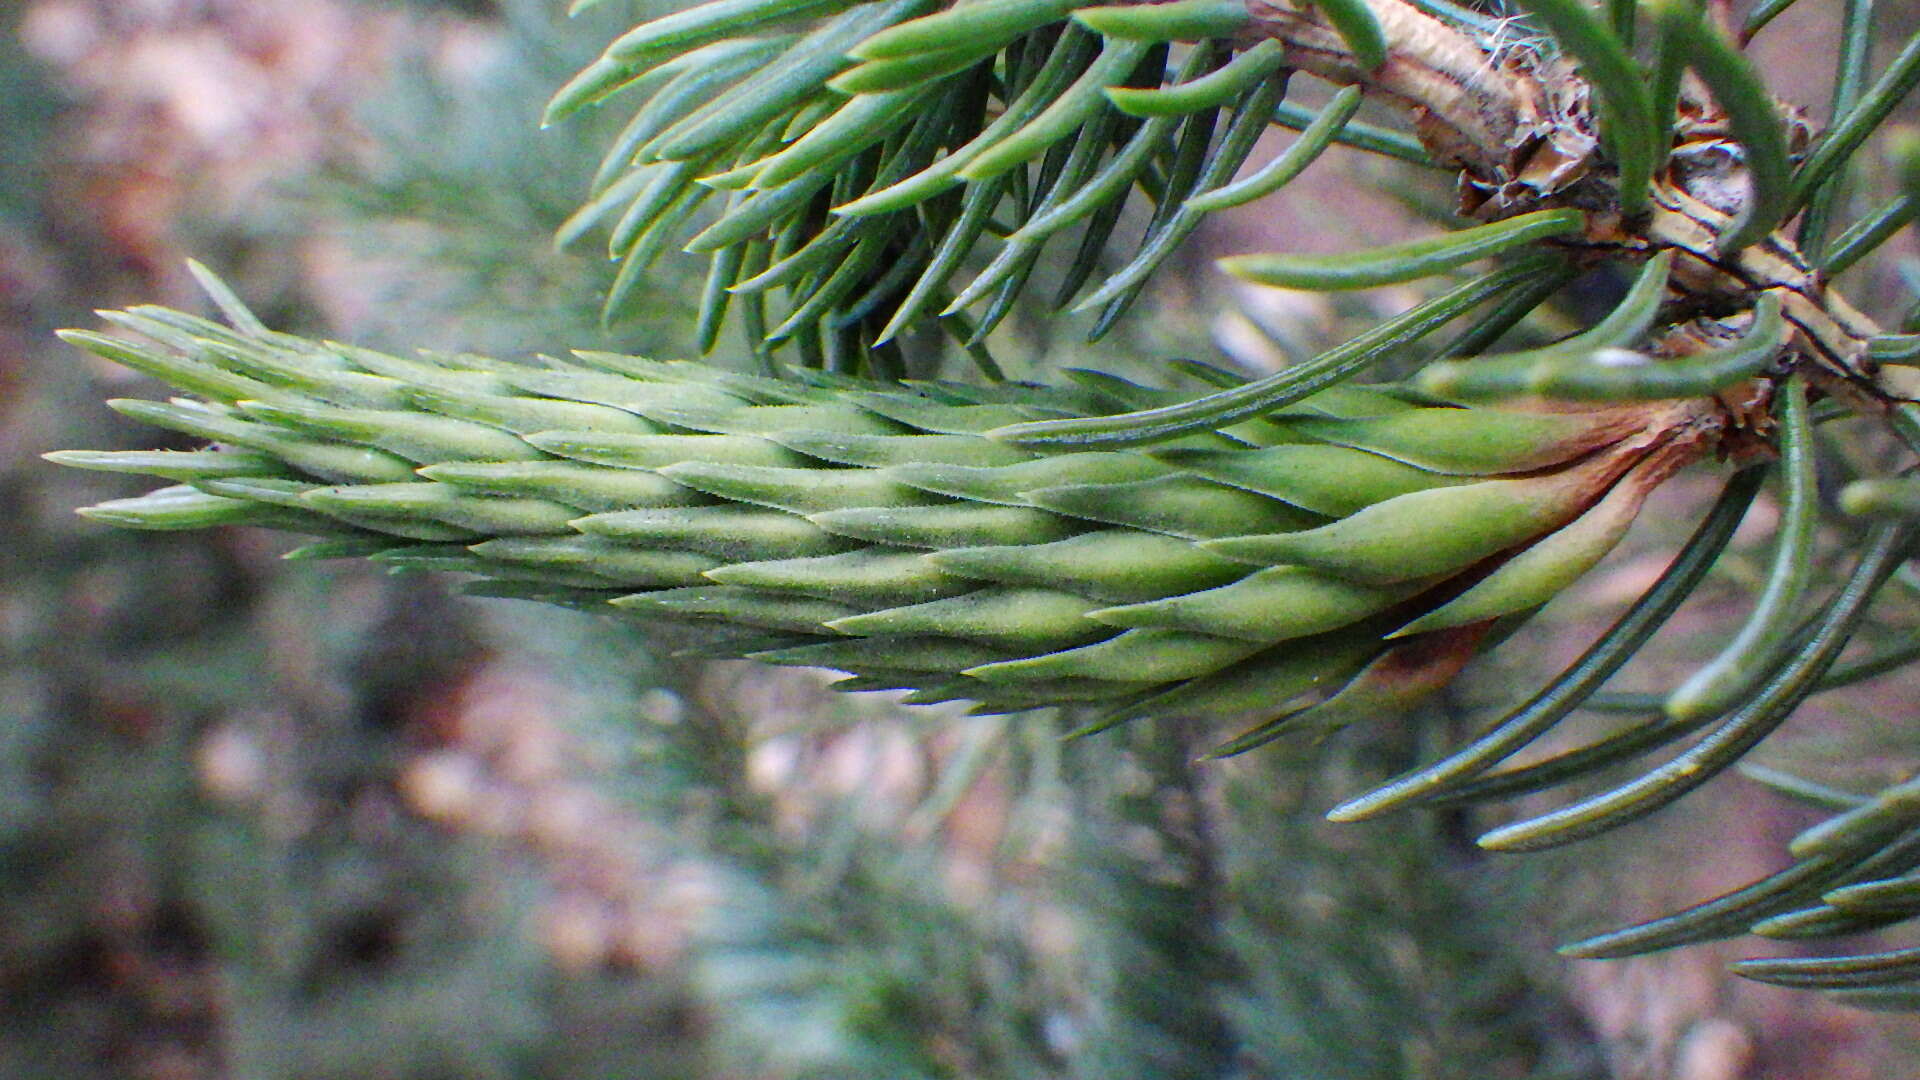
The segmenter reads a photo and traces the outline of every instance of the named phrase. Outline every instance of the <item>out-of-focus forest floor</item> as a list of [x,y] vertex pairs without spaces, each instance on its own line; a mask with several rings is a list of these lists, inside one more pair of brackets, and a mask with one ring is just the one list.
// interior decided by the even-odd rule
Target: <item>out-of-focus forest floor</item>
[[[858,1057],[865,1016],[759,1005],[754,980],[812,956],[804,983],[867,980],[869,1007],[923,1037],[902,1060],[948,1076],[1058,1075],[1101,1027],[1075,978],[1102,924],[1037,885],[1075,844],[1185,835],[1170,790],[1213,807],[1271,789],[1269,859],[1324,867],[1278,883],[1304,905],[1241,932],[1292,930],[1302,954],[1353,928],[1342,903],[1453,917],[1439,900],[1508,883],[1525,893],[1475,909],[1518,943],[1520,973],[1476,1013],[1455,1003],[1454,956],[1382,937],[1380,1008],[1431,1012],[1373,1017],[1418,1076],[1520,1076],[1557,1053],[1576,1062],[1560,1075],[1683,1080],[1872,1080],[1920,1074],[1920,1023],[1730,979],[1722,970],[1751,940],[1616,963],[1561,964],[1550,941],[1685,904],[1769,872],[1813,813],[1731,778],[1652,822],[1505,878],[1403,818],[1337,830],[1315,817],[1370,776],[1350,761],[1319,784],[1275,763],[1157,764],[1135,745],[1108,810],[1090,810],[1033,781],[1056,751],[1045,728],[969,773],[968,752],[1005,728],[829,694],[814,674],[649,658],[634,638],[578,616],[454,598],[441,582],[347,564],[279,563],[288,543],[254,532],[126,536],[72,517],[71,508],[137,490],[115,478],[53,469],[36,456],[52,448],[155,446],[99,403],[153,388],[52,342],[54,327],[93,324],[89,309],[152,301],[198,309],[185,259],[213,264],[276,326],[392,348],[684,350],[686,270],[667,269],[657,317],[604,334],[593,319],[594,260],[554,255],[544,239],[596,155],[568,147],[589,133],[506,134],[533,117],[552,72],[515,53],[495,5],[286,0],[25,0],[0,9],[0,835],[0,1076],[219,1080],[267,1077],[784,1076]],[[1308,340],[1405,299],[1385,291],[1340,311],[1216,286],[1205,257],[1230,250],[1384,242],[1418,219],[1404,199],[1373,202],[1358,233],[1302,206],[1344,205],[1383,165],[1337,151],[1284,200],[1212,226],[1133,347],[1208,335],[1240,360],[1272,363],[1281,339]],[[1453,693],[1456,714],[1496,702],[1569,659],[1663,564],[1714,488],[1708,470],[1669,485],[1625,550]],[[1911,770],[1912,742],[1871,734],[1912,716],[1920,675],[1906,673],[1816,701],[1780,745],[1874,784]],[[1665,686],[1724,639],[1766,557],[1765,513],[1738,539],[1729,570],[1663,637],[1662,662],[1634,667],[1635,688]],[[1821,70],[1835,5],[1806,2],[1763,43],[1770,71]],[[1405,832],[1439,859],[1369,875]],[[902,875],[935,896],[906,935]],[[1444,1063],[1471,1051],[1511,1069],[1454,1073]],[[506,18],[550,23],[540,4],[504,4]],[[1209,900],[1178,873],[1171,904]],[[1819,101],[1824,75],[1781,79]],[[1864,285],[1868,300],[1892,302],[1889,275]],[[718,921],[739,940],[695,947]]]

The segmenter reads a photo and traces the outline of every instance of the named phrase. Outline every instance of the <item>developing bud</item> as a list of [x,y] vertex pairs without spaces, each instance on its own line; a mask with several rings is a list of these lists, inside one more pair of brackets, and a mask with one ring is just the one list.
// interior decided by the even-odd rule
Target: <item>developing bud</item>
[[[404,360],[352,348],[323,353],[281,336],[253,340],[207,323],[221,350],[128,349],[95,334],[69,339],[108,358],[127,358],[216,399],[210,405],[123,406],[128,413],[238,447],[181,454],[59,454],[63,465],[155,473],[180,484],[87,511],[128,527],[180,529],[240,521],[332,535],[390,565],[476,574],[475,592],[541,599],[671,628],[690,652],[845,670],[840,690],[906,690],[908,703],[970,700],[981,713],[1099,702],[1102,725],[1153,714],[1203,715],[1261,709],[1303,719],[1257,729],[1230,745],[1249,746],[1283,729],[1329,730],[1360,716],[1401,708],[1450,679],[1503,619],[1542,605],[1614,546],[1651,488],[1710,445],[1720,416],[1710,399],[1554,409],[1463,407],[1395,386],[1337,387],[1273,412],[1137,450],[1022,449],[982,433],[1111,407],[1112,400],[1165,400],[1169,393],[1088,374],[1083,387],[901,388],[841,379],[791,382],[599,353],[534,368],[472,358]],[[402,782],[407,801],[436,821],[485,817],[480,777],[461,759],[426,758]],[[272,401],[250,400],[252,371],[281,370]],[[380,407],[339,405],[288,386],[373,401]],[[310,379],[283,374],[320,364]]]

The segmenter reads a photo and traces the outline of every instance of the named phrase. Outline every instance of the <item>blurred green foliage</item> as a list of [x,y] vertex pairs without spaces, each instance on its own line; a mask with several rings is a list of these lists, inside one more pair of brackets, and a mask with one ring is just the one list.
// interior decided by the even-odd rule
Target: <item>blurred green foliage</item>
[[18,224],[31,221],[35,215],[33,201],[44,186],[45,141],[60,104],[60,97],[43,77],[38,65],[28,56],[13,33],[0,37],[0,132],[4,133],[5,153],[0,155],[0,222]]

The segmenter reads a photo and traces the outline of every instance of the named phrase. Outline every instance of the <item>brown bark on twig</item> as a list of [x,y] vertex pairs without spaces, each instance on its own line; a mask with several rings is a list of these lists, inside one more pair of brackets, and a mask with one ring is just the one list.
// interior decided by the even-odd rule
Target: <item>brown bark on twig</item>
[[[1589,105],[1591,86],[1567,60],[1502,49],[1424,13],[1403,0],[1367,0],[1388,41],[1388,60],[1377,69],[1365,69],[1315,7],[1297,0],[1248,0],[1256,22],[1245,38],[1279,40],[1291,65],[1339,84],[1356,85],[1404,110],[1435,161],[1460,169],[1461,213],[1490,220],[1550,207],[1570,206],[1588,213],[1586,235],[1566,246],[1574,258],[1641,258],[1675,248],[1675,310],[1717,316],[1751,308],[1763,293],[1776,292],[1793,327],[1793,366],[1856,406],[1876,408],[1915,396],[1873,367],[1865,346],[1881,329],[1828,284],[1783,231],[1740,251],[1724,252],[1721,244],[1750,197],[1740,148],[1728,138],[1723,113],[1695,87],[1684,97],[1669,160],[1655,173],[1650,212],[1629,217],[1621,211],[1616,177],[1598,141]],[[1787,110],[1802,136],[1805,124]]]

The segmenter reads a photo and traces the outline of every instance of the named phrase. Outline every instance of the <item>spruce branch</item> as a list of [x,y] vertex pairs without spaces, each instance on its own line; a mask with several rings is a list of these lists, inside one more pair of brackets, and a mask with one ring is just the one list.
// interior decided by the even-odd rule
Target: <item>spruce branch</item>
[[[325,537],[303,553],[476,574],[481,595],[521,596],[682,628],[704,654],[844,670],[844,690],[905,689],[908,703],[969,699],[984,713],[1087,705],[1083,734],[1152,716],[1257,717],[1214,752],[1311,739],[1411,709],[1563,591],[1618,543],[1655,487],[1702,459],[1783,457],[1789,511],[1760,603],[1731,651],[1655,703],[1661,714],[1531,764],[1501,767],[1591,697],[1702,578],[1753,498],[1757,473],[1737,474],[1663,580],[1563,676],[1453,755],[1341,806],[1337,817],[1506,796],[1562,784],[1704,732],[1670,760],[1571,806],[1489,833],[1484,846],[1521,851],[1569,842],[1645,817],[1730,767],[1812,694],[1843,681],[1835,663],[1909,548],[1914,493],[1897,478],[1848,488],[1846,510],[1880,518],[1844,574],[1817,568],[1812,424],[1821,403],[1879,418],[1920,451],[1912,334],[1888,334],[1829,282],[1912,220],[1913,189],[1821,250],[1834,183],[1914,84],[1919,36],[1868,86],[1859,48],[1843,56],[1847,108],[1818,139],[1693,0],[1653,0],[1637,56],[1631,6],[1528,0],[1539,42],[1514,50],[1473,13],[1401,0],[1208,0],[1088,7],[1058,0],[985,0],[938,10],[930,0],[716,0],[634,27],[557,94],[548,120],[645,92],[563,240],[606,227],[619,269],[605,306],[610,318],[632,306],[649,265],[674,245],[711,257],[698,334],[709,345],[731,309],[749,330],[765,376],[601,352],[525,365],[474,356],[406,358],[273,333],[215,284],[231,328],[156,307],[107,315],[144,342],[76,330],[67,340],[202,399],[114,404],[127,415],[216,444],[183,454],[54,454],[63,465],[161,475],[175,486],[84,512],[131,528],[174,529],[247,522]],[[1250,254],[1222,264],[1239,278],[1319,292],[1426,281],[1430,298],[1307,361],[1255,380],[1215,374],[1198,394],[1081,372],[1072,387],[1010,382],[979,352],[986,385],[906,380],[900,334],[931,319],[975,350],[1025,292],[1050,240],[1083,229],[1059,304],[1096,308],[1095,337],[1114,325],[1205,213],[1283,189],[1332,140],[1370,146],[1458,174],[1461,228],[1347,255]],[[1642,951],[1761,926],[1821,934],[1869,923],[1910,867],[1911,795],[1898,788],[1847,812],[1794,852],[1803,863],[1698,908],[1574,947],[1593,955]],[[1635,284],[1605,319],[1543,348],[1491,354],[1502,334],[1580,270],[1631,272]],[[1858,988],[1913,980],[1911,954],[1744,967],[1757,979]],[[1456,342],[1408,384],[1353,385],[1373,365],[1471,317]],[[1155,204],[1133,258],[1096,282],[1100,254],[1136,191]],[[1307,130],[1278,165],[1234,180],[1273,117]],[[1315,117],[1285,101],[1300,72],[1342,88]],[[1362,97],[1401,117],[1386,134],[1352,122]],[[968,284],[954,280],[988,244],[999,246]],[[1806,207],[1810,258],[1787,232]]]

